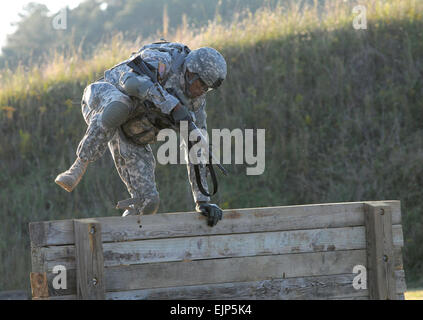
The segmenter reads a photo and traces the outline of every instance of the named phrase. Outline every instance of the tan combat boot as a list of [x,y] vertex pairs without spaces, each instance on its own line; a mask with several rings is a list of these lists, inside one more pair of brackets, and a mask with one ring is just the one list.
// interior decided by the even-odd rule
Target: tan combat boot
[[88,161],[86,162],[82,161],[79,157],[76,160],[70,168],[70,169],[60,174],[56,177],[55,182],[57,184],[67,191],[70,192],[77,186],[85,172],[89,163]]

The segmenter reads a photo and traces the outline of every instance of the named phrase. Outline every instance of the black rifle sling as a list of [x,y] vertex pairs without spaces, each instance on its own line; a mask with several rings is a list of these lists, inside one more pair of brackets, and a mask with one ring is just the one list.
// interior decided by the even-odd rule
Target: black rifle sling
[[206,196],[212,196],[216,194],[218,189],[218,183],[214,169],[212,163],[212,159],[211,154],[209,158],[209,163],[206,164],[206,169],[207,167],[209,171],[212,179],[213,185],[213,192],[214,193],[210,194],[205,190],[203,185],[202,185],[200,172],[199,168],[199,164],[194,164],[194,169],[196,180],[197,185],[201,193]]
[[147,75],[154,83],[157,82],[157,78],[153,73],[147,66],[140,56],[137,56],[137,57],[130,61],[130,62],[126,64],[133,69],[132,70],[141,75]]

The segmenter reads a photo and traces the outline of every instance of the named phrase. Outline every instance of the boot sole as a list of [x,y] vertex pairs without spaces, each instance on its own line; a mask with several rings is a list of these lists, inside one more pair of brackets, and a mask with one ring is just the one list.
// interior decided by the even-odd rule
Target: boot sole
[[55,180],[56,185],[57,184],[61,187],[68,192],[72,192],[74,188],[70,187],[72,186],[67,185],[62,182],[58,180]]

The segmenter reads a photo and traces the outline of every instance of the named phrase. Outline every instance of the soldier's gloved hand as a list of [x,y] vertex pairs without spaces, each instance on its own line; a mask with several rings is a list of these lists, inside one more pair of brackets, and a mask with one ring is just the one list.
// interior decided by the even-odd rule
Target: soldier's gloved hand
[[[182,121],[188,121],[188,132],[191,133],[195,128],[193,120],[191,115],[187,107],[179,103],[174,108],[171,112],[171,115],[175,123],[178,124]],[[191,144],[191,142],[188,143]]]
[[171,115],[173,119],[177,124],[181,121],[187,121],[191,122],[192,120],[191,114],[190,113],[187,107],[179,103],[172,109],[171,114]]
[[208,218],[208,225],[210,226],[214,226],[216,225],[218,221],[222,219],[223,213],[222,211],[217,205],[208,203],[209,202],[204,202],[198,201],[196,205],[196,211],[202,214]]

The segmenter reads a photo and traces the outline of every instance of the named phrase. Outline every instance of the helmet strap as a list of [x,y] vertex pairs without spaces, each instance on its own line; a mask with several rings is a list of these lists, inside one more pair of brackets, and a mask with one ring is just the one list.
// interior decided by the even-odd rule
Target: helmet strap
[[194,77],[191,79],[192,80],[188,79],[188,72],[189,70],[187,69],[184,75],[185,83],[185,93],[188,93],[189,87],[196,81],[200,78],[198,74],[194,74]]
[[194,74],[194,77],[190,80],[188,79],[187,72],[185,74],[185,82],[188,83],[189,87],[190,86],[196,81],[201,78],[199,76],[198,74]]

